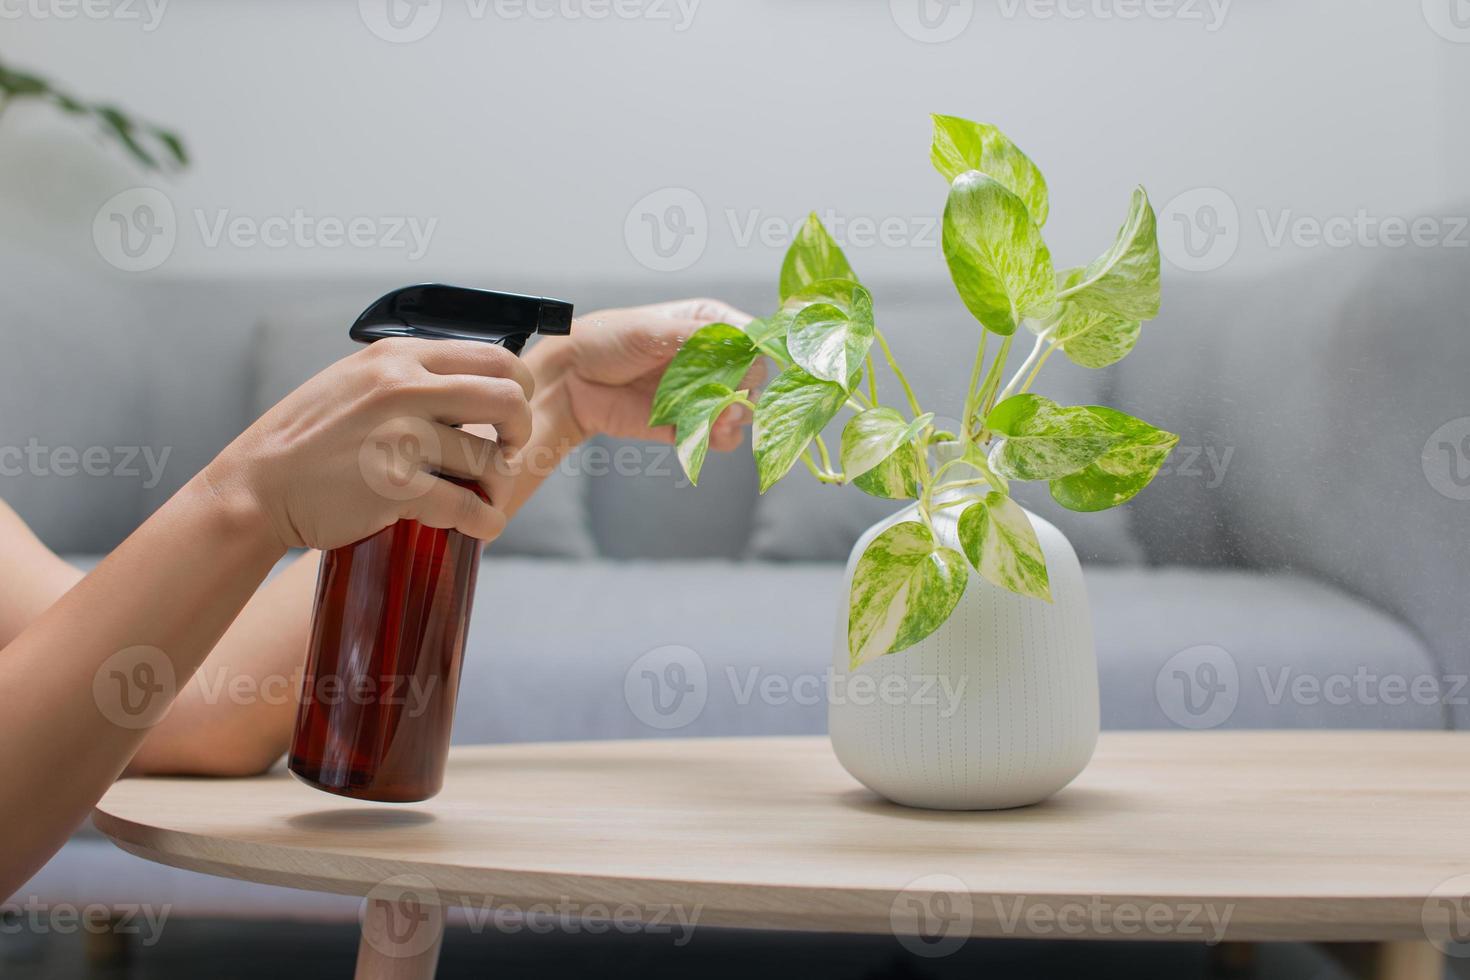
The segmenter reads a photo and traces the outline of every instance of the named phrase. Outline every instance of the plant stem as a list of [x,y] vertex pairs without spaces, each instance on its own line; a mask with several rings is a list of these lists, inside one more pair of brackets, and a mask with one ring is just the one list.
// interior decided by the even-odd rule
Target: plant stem
[[985,356],[989,332],[982,327],[981,337],[978,345],[961,417],[961,426],[964,431],[960,435],[962,439],[967,435],[975,409],[978,390],[982,376]]
[[950,490],[954,490],[983,485],[990,486],[990,480],[983,478],[970,479],[955,481],[938,485],[932,490],[935,494]]
[[[995,403],[995,395],[999,385],[1001,373],[1008,359],[1015,335],[1005,337],[981,387],[980,393],[977,399],[977,412],[982,416],[988,416]],[[970,437],[968,429],[972,420],[966,419],[964,423],[968,430],[962,436],[967,439]]]
[[1032,351],[1002,391],[997,400],[1002,401],[1012,395],[1022,379],[1028,375],[1036,365],[1051,334],[1051,329],[1038,334]]
[[830,454],[821,435],[814,436],[814,441],[817,447],[823,470],[829,474],[833,473]]
[[869,400],[874,405],[878,405],[878,392],[875,371],[875,364],[870,350],[867,356],[867,370],[869,386]]
[[846,484],[846,479],[844,474],[828,472],[819,467],[817,463],[813,460],[809,449],[804,451],[800,457],[811,473],[819,482],[830,484]]
[[1035,366],[1020,389],[1023,393],[1029,390],[1043,366],[1053,353],[1058,349],[1058,344],[1052,343],[1046,350],[1038,360]]
[[875,336],[883,352],[886,361],[904,390],[908,403],[915,418],[923,414],[922,410],[906,377],[893,355],[889,346],[882,332],[875,330]]

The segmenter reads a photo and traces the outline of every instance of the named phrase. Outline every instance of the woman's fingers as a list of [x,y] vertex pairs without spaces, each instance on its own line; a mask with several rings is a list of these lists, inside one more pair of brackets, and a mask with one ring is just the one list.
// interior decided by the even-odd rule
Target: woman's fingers
[[436,479],[424,494],[404,504],[401,516],[434,528],[453,529],[483,541],[492,541],[501,534],[508,521],[503,512],[483,500],[475,492],[443,479]]
[[439,459],[430,462],[439,472],[463,479],[475,481],[485,492],[493,506],[502,509],[510,501],[515,478],[497,442],[439,423],[434,428],[439,441]]
[[524,391],[515,381],[505,378],[456,375],[434,377],[421,395],[423,406],[432,417],[447,425],[486,424],[494,426],[501,449],[512,455],[527,444],[532,430],[532,410]]
[[471,375],[487,378],[504,378],[513,381],[522,388],[527,399],[534,393],[534,377],[519,357],[502,347],[480,342],[396,338],[377,342],[368,349],[389,357],[406,353],[426,370],[437,375]]

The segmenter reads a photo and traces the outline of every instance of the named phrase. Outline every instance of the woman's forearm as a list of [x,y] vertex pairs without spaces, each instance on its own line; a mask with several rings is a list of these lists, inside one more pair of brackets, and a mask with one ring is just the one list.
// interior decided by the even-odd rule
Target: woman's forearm
[[0,895],[9,894],[59,846],[121,772],[180,687],[189,680],[285,550],[268,522],[263,520],[248,492],[214,486],[203,474],[193,480],[89,574],[0,651],[0,687],[7,691],[7,709],[0,718],[0,741],[7,746],[6,778],[0,781],[0,826],[5,827],[5,845],[0,850]]
[[[189,683],[166,718],[149,732],[126,772],[136,775],[196,774],[226,776],[252,775],[266,770],[287,751],[296,714],[309,635],[320,554],[313,552],[299,559],[261,588],[251,599]],[[572,419],[560,376],[549,369],[540,380],[533,402],[534,424],[531,440],[521,454],[512,499],[502,505],[511,517],[584,438]],[[493,428],[469,425],[467,431],[493,437]]]
[[246,776],[264,772],[287,751],[297,710],[309,634],[320,552],[303,554],[256,591],[179,696],[168,715],[150,730],[127,768],[128,775],[179,775]]

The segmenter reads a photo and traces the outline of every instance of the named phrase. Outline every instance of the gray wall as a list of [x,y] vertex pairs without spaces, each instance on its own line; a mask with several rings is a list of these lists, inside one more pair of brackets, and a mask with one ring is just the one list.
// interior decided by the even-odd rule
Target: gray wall
[[[1082,261],[1102,249],[1120,220],[1133,182],[1145,182],[1160,206],[1201,186],[1222,189],[1240,213],[1238,251],[1224,272],[1251,272],[1301,257],[1299,246],[1272,247],[1260,218],[1431,214],[1460,195],[1469,140],[1457,110],[1470,78],[1470,48],[1437,35],[1420,3],[1407,0],[1166,0],[1181,16],[1120,20],[1131,0],[982,0],[957,39],[923,44],[900,28],[920,0],[697,0],[685,30],[678,0],[619,0],[673,13],[673,19],[531,19],[514,11],[554,8],[553,0],[431,0],[437,26],[417,43],[389,43],[370,32],[361,10],[380,11],[389,0],[164,0],[158,20],[137,0],[134,20],[0,17],[0,55],[177,126],[189,137],[198,165],[176,181],[143,178],[116,155],[86,152],[87,137],[49,113],[13,108],[0,125],[0,227],[84,268],[100,266],[90,235],[97,208],[115,193],[149,182],[166,192],[178,215],[178,241],[171,258],[147,276],[187,277],[382,271],[410,279],[446,276],[538,288],[591,278],[642,280],[653,294],[702,293],[711,282],[773,275],[783,229],[811,208],[832,208],[847,218],[898,222],[895,244],[852,247],[858,270],[868,277],[942,277],[942,264],[925,224],[942,206],[943,188],[926,164],[927,112],[953,112],[1000,122],[1040,161],[1052,181],[1056,217],[1047,233],[1063,261]],[[201,229],[224,213],[257,221],[298,210],[312,217],[437,220],[426,255],[411,261],[401,249],[210,245]],[[654,272],[639,262],[640,198],[669,186],[690,189],[704,211],[704,254],[676,272]],[[1164,244],[1177,255],[1184,226],[1166,215]],[[743,241],[750,223],[774,219],[771,240]],[[581,12],[604,0],[555,0]]]

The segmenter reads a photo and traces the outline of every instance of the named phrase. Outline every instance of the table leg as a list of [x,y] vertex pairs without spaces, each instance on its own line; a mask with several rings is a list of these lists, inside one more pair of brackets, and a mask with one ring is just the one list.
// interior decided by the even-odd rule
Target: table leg
[[1445,965],[1443,954],[1427,940],[1358,944],[1327,944],[1325,948],[1356,977],[1366,980],[1443,980]]
[[435,974],[444,932],[444,919],[441,908],[425,909],[395,901],[373,899],[368,901],[364,910],[361,937],[354,980],[432,980]]

